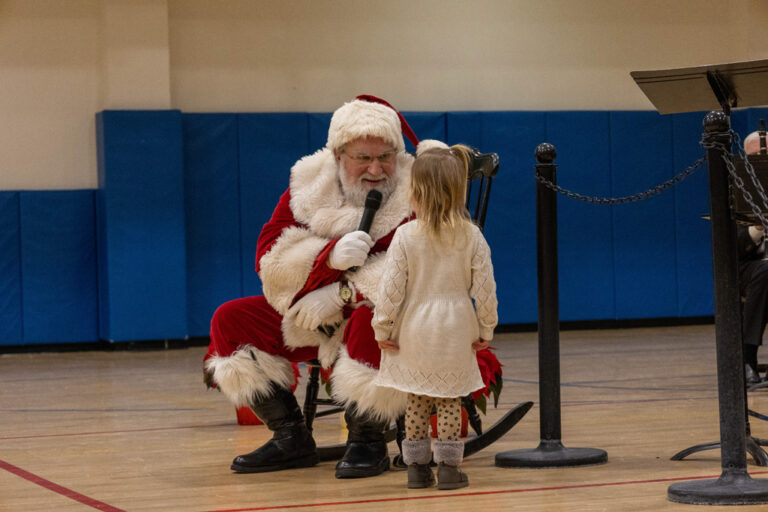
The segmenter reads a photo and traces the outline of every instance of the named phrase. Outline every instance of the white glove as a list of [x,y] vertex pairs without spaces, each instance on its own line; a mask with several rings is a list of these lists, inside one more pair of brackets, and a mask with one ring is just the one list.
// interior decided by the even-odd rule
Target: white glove
[[333,283],[310,292],[299,300],[289,309],[288,314],[295,316],[294,323],[299,327],[309,330],[314,330],[322,324],[332,324],[341,320],[341,311],[344,305],[344,302],[339,293],[339,283]]
[[330,267],[340,270],[346,270],[352,267],[361,266],[365,261],[374,242],[368,233],[359,230],[348,233],[341,238],[330,252],[328,260]]

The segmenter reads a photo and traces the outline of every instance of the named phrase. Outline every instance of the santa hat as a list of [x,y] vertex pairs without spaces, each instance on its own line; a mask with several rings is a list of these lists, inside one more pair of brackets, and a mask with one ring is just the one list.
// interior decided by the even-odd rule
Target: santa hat
[[369,137],[379,137],[393,144],[398,152],[405,150],[403,134],[417,147],[419,141],[408,124],[399,112],[386,101],[371,95],[360,95],[354,100],[343,105],[333,113],[328,134],[327,147],[334,150],[355,139]]

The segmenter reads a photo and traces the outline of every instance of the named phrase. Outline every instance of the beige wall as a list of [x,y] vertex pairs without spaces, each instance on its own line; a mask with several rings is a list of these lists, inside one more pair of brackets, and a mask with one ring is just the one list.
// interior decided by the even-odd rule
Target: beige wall
[[629,76],[631,70],[669,68],[768,58],[768,2],[761,0],[358,0],[0,0],[0,190],[91,188],[97,186],[94,114],[104,108],[176,108],[186,112],[247,111],[329,111],[359,93],[377,94],[405,110],[653,109]]

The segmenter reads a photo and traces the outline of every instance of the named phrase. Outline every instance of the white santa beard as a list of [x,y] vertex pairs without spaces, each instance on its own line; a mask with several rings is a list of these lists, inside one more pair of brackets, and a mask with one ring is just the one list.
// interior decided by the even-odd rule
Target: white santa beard
[[[350,179],[342,161],[339,164],[339,176],[343,194],[348,203],[355,206],[364,206],[368,192],[374,188],[382,193],[382,200],[384,203],[395,190],[397,186],[397,179],[392,176],[397,176],[397,168],[391,176],[383,174],[378,178],[366,172],[361,175],[355,180]],[[363,184],[363,180],[377,181],[376,187],[370,187]]]

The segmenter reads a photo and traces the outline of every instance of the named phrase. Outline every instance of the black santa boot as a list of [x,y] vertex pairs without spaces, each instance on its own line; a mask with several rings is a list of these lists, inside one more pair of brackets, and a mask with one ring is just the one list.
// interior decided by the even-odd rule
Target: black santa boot
[[314,466],[318,461],[315,442],[305,423],[302,413],[292,392],[284,388],[276,386],[269,398],[258,400],[254,399],[251,407],[255,413],[267,426],[274,433],[272,439],[253,452],[236,457],[230,468],[239,473],[251,473],[268,472],[294,468]]
[[359,478],[375,476],[380,474],[389,469],[390,463],[384,432],[389,422],[370,419],[367,415],[358,413],[352,405],[345,413],[345,420],[347,424],[348,432],[347,449],[342,459],[336,464],[335,478]]

